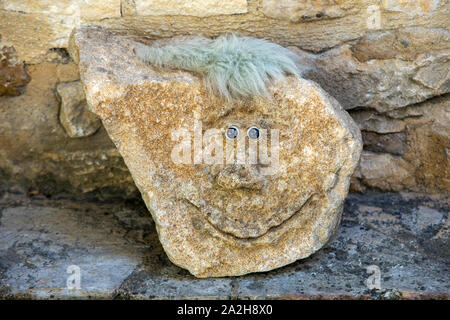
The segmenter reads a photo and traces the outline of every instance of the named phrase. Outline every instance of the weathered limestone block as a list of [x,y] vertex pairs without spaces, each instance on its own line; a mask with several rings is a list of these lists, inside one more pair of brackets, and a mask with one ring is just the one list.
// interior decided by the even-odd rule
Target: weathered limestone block
[[[255,98],[251,101],[228,103],[208,93],[199,77],[187,72],[156,69],[138,60],[133,51],[138,43],[96,28],[82,28],[75,31],[71,43],[71,52],[79,63],[80,73],[90,109],[100,117],[108,133],[122,155],[155,221],[161,243],[171,261],[199,277],[237,275],[274,269],[310,255],[325,244],[338,226],[351,175],[356,167],[362,146],[359,128],[337,102],[313,82],[291,77],[270,87],[271,99]],[[246,130],[254,126],[270,131],[270,161],[240,162],[232,156],[244,148],[243,156],[250,156],[250,139],[245,137]],[[243,133],[235,140],[226,139],[224,135],[233,127],[232,133]],[[209,149],[211,139],[224,148]],[[261,138],[258,142],[260,150],[266,145]]]
[[350,12],[354,13],[355,10],[350,11],[350,9],[354,9],[355,5],[354,1],[347,1],[323,0],[319,1],[301,0],[263,0],[262,3],[263,12],[267,17],[284,20],[285,19],[294,22],[302,22],[325,19],[341,18],[349,14]]
[[403,131],[405,129],[406,123],[401,120],[397,119],[392,119],[376,113],[366,110],[361,111],[351,112],[352,117],[356,122],[362,131],[374,132],[383,134],[390,133],[395,133]]
[[415,177],[418,184],[425,186],[429,192],[442,192],[450,194],[450,128],[447,121],[447,125],[441,125],[436,123],[420,125],[420,124],[408,126],[408,148],[403,157],[413,166],[414,170],[411,174]]
[[440,5],[442,1],[438,0],[421,0],[415,1],[393,0],[382,0],[382,6],[385,10],[389,11],[406,13],[410,15],[420,15],[424,14],[429,13],[437,9]]
[[450,31],[443,29],[428,29],[415,27],[396,31],[374,32],[363,37],[352,45],[344,45],[318,55],[310,54],[293,48],[302,58],[309,68],[307,77],[317,82],[326,90],[336,98],[346,110],[359,107],[375,108],[378,113],[388,112],[395,109],[422,102],[433,97],[450,92]]
[[205,17],[219,15],[232,14],[247,13],[247,0],[230,0],[226,1],[216,0],[192,0],[188,1],[180,0],[134,0],[137,14],[140,15],[185,15],[201,17]]
[[350,113],[361,129],[364,145],[364,149],[372,152],[364,152],[352,183],[351,188],[356,191],[364,191],[366,187],[387,191],[396,191],[407,190],[419,192],[423,190],[434,193],[450,193],[450,181],[449,177],[450,167],[449,157],[450,143],[450,94],[432,99],[420,104],[392,110],[382,115],[372,111],[355,111]]
[[[424,27],[432,39],[436,28],[448,29],[448,12],[445,1],[426,0],[411,2],[398,0],[382,3],[371,0],[282,0],[234,0],[230,1],[208,0],[183,1],[179,0],[106,0],[102,1],[84,0],[3,0],[0,4],[0,34],[4,43],[15,47],[21,60],[27,63],[39,63],[50,48],[66,48],[71,29],[81,25],[96,25],[126,33],[132,33],[148,36],[153,39],[170,37],[189,34],[201,34],[205,36],[215,36],[227,32],[234,32],[272,40],[280,44],[297,46],[311,52],[322,52],[357,39],[374,30],[399,30],[410,27]],[[380,25],[373,25],[369,23],[378,12]],[[414,33],[411,39],[417,38]]]
[[0,9],[7,11],[16,11],[24,13],[39,14],[47,14],[51,18],[56,19],[60,17],[76,19],[101,19],[115,17],[120,17],[120,0],[87,1],[85,0],[60,0],[56,1],[52,0],[3,0]]
[[70,82],[59,83],[56,88],[61,103],[59,117],[61,123],[69,136],[73,138],[86,137],[95,133],[101,126],[100,119],[94,114],[88,110],[84,92],[82,85],[80,81],[76,81]]
[[397,30],[381,31],[372,32],[365,35],[359,39],[352,45],[351,50],[354,56],[358,61],[363,62],[374,60],[399,59],[409,61],[414,61],[419,54],[429,52],[436,52],[450,48],[450,33],[448,29],[444,28],[433,28],[416,27],[412,28],[406,28]]
[[59,112],[60,104],[55,91],[58,81],[72,81],[79,77],[78,73],[71,69],[73,62],[65,65],[46,62],[26,67],[30,80],[22,94],[18,96],[0,96],[0,113],[2,120],[0,124],[0,190],[13,190],[25,193],[29,190],[50,196],[65,193],[75,194],[88,193],[94,193],[98,196],[125,197],[138,196],[137,190],[129,172],[125,165],[121,156],[103,128],[98,129],[97,133],[85,139],[73,139],[68,136],[59,120]]
[[[363,151],[359,165],[355,173],[355,180],[361,180],[363,181],[366,186],[381,190],[385,190],[398,191],[411,189],[416,185],[415,177],[411,174],[413,170],[413,166],[400,157],[396,157],[389,154],[378,154],[367,151]],[[358,181],[353,181],[356,185]]]
[[15,47],[21,60],[25,60],[28,63],[40,63],[50,48],[63,48],[67,47],[69,37],[73,28],[94,21],[111,18],[117,18],[121,17],[120,8],[120,0],[89,1],[83,0],[4,0],[0,2],[0,34],[4,43]]

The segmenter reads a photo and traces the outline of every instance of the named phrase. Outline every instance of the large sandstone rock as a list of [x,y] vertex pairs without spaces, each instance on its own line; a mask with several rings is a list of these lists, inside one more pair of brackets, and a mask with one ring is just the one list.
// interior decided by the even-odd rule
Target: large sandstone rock
[[[74,32],[70,49],[79,64],[81,80],[85,88],[87,101],[92,111],[100,116],[106,129],[122,155],[155,221],[161,243],[171,261],[199,277],[240,275],[253,272],[270,270],[309,256],[325,244],[338,226],[351,175],[356,167],[362,147],[359,129],[337,102],[313,82],[292,77],[270,88],[273,98],[269,100],[260,99],[230,104],[208,94],[199,78],[191,73],[169,70],[157,70],[139,61],[132,50],[140,44],[126,38],[95,28],[81,28]],[[246,129],[252,126],[278,131],[279,145],[273,138],[277,134],[271,131],[271,162],[251,164],[234,161],[223,163],[223,157],[215,157],[220,160],[207,165],[207,155],[221,154],[219,149],[209,150],[208,133],[215,132],[210,138],[223,142],[227,141],[223,135],[230,126],[237,126],[243,134],[224,151],[229,160],[236,148],[240,151],[239,141],[245,141]],[[182,130],[191,134],[180,143],[173,134]],[[199,149],[198,134],[204,137],[203,160]],[[188,156],[179,161],[180,148],[188,148]],[[194,164],[191,157],[192,132],[194,136]]]

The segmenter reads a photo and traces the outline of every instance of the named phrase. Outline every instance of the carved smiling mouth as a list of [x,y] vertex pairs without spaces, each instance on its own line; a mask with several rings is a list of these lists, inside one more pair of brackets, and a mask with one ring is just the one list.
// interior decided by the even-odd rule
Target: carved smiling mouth
[[225,235],[243,240],[247,239],[248,240],[259,238],[286,223],[299,213],[306,204],[312,197],[315,193],[312,191],[308,191],[302,195],[300,199],[291,207],[288,209],[281,210],[267,219],[252,223],[245,223],[229,217],[223,214],[221,210],[207,204],[204,200],[200,201],[196,201],[193,197],[186,196],[185,200],[199,211],[207,222],[216,230]]

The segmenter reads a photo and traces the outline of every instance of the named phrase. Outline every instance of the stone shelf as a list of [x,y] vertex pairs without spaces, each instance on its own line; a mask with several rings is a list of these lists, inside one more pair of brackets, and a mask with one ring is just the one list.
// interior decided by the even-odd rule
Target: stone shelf
[[[0,298],[67,299],[194,299],[198,298],[229,299],[273,298],[278,299],[409,299],[425,298],[449,299],[450,288],[448,215],[450,204],[445,196],[404,193],[400,194],[382,193],[352,194],[347,198],[339,231],[327,246],[310,257],[274,271],[237,277],[197,279],[184,270],[172,264],[164,253],[157,236],[152,219],[142,201],[92,201],[84,199],[46,199],[40,196],[30,198],[6,193],[0,199]],[[66,271],[69,265],[79,266],[81,274],[81,289],[67,289],[67,280],[71,275]],[[368,289],[366,280],[375,273],[367,273],[367,268],[372,265],[379,267],[381,289]]]

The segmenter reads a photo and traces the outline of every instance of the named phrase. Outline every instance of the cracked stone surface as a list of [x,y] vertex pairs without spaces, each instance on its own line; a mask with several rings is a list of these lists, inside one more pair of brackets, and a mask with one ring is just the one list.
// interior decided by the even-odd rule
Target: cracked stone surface
[[[209,94],[201,79],[194,74],[177,70],[157,69],[140,61],[133,51],[142,44],[102,29],[85,27],[74,31],[71,46],[71,53],[79,64],[81,78],[90,110],[100,117],[109,135],[121,154],[156,224],[160,240],[171,261],[199,277],[212,277],[242,275],[247,273],[268,271],[307,257],[322,247],[335,231],[339,224],[343,202],[348,192],[350,180],[358,162],[362,147],[361,135],[357,125],[339,103],[313,82],[291,76],[270,86],[270,98],[255,97],[251,100],[241,100],[231,103]],[[261,128],[261,138],[257,141],[246,138],[245,132],[254,126]],[[225,132],[234,125],[243,133],[233,141],[225,138]],[[263,147],[270,152],[270,159],[261,155]],[[240,149],[247,159],[241,162]],[[173,136],[183,130],[184,136]],[[258,151],[251,151],[251,143]],[[177,158],[181,148],[183,155]],[[268,133],[263,139],[263,130]]]
[[[204,279],[198,279],[169,261],[158,240],[154,224],[143,202],[138,201],[102,202],[91,202],[84,199],[47,199],[41,196],[29,198],[7,193],[0,199],[0,298],[42,298],[170,299],[198,298],[229,299],[235,298],[326,299],[415,299],[419,298],[450,299],[449,211],[450,204],[446,196],[405,193],[390,193],[350,194],[345,204],[341,227],[335,237],[325,248],[306,259],[273,271],[237,277]],[[69,265],[79,265],[81,273],[80,289],[66,289]],[[366,271],[371,264],[380,268],[380,289],[369,289],[366,283],[371,274]]]

